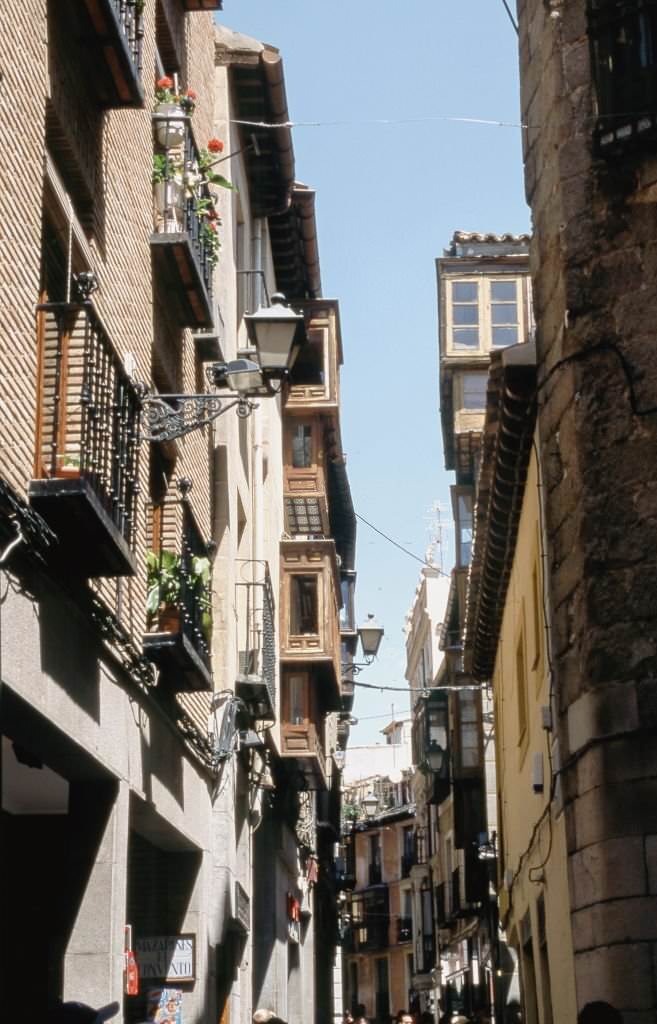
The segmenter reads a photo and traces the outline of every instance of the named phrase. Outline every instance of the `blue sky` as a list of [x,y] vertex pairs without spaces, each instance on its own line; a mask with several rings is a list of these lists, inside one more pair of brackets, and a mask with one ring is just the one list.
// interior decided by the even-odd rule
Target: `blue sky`
[[[343,439],[356,511],[410,550],[423,557],[429,542],[433,503],[441,503],[443,527],[451,524],[449,489],[452,474],[444,473],[438,413],[437,324],[434,262],[456,230],[518,232],[529,231],[529,214],[524,197],[519,129],[442,121],[453,116],[516,123],[519,119],[517,38],[500,0],[335,0],[224,0],[221,23],[278,47],[283,55],[289,112],[293,121],[323,121],[322,127],[297,127],[294,132],[297,179],[316,188],[319,242],[324,295],[340,299],[345,358],[342,398]],[[413,598],[420,566],[359,522],[357,613],[360,622],[371,610],[386,630],[379,659],[358,678],[372,684],[404,686],[404,619]],[[393,702],[397,712],[409,708],[408,695],[359,690],[353,710],[360,722],[352,731],[350,744],[376,742]],[[453,532],[443,529],[443,566],[449,570],[453,561]],[[386,125],[366,123],[381,119],[403,122]]]

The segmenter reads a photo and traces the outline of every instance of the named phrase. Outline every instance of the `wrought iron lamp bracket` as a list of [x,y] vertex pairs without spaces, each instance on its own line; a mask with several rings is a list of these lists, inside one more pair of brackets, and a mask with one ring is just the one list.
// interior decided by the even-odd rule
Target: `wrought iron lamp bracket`
[[142,418],[140,434],[141,440],[158,442],[174,440],[192,431],[204,427],[232,408],[236,408],[237,415],[242,419],[249,416],[257,404],[242,396],[236,396],[227,401],[213,394],[169,395],[155,395],[146,393],[142,400]]

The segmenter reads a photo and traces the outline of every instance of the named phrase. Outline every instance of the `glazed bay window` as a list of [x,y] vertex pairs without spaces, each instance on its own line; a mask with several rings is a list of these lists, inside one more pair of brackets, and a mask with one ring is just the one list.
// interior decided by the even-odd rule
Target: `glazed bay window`
[[315,635],[319,633],[318,597],[318,575],[290,575],[290,614],[289,633],[294,636]]
[[479,354],[521,342],[525,336],[523,294],[524,290],[522,279],[506,275],[495,278],[483,277],[447,281],[447,343],[449,353]]
[[472,412],[484,412],[486,407],[486,394],[488,379],[488,373],[481,373],[465,372],[461,380],[462,392],[462,409]]

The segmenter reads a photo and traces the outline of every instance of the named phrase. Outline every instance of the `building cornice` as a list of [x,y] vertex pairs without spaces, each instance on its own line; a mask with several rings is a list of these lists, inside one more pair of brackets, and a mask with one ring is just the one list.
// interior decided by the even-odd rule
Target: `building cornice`
[[467,592],[465,627],[465,668],[476,680],[487,680],[492,676],[510,574],[512,568],[536,417],[536,367],[534,342],[528,342],[493,354],[488,386],[486,416],[482,448],[482,458],[474,520],[474,534]]

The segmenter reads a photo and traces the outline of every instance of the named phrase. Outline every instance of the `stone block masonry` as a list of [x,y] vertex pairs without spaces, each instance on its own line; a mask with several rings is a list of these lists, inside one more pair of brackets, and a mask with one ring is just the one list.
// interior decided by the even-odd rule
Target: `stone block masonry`
[[544,477],[550,596],[553,624],[554,684],[562,758],[578,1005],[605,998],[636,1024],[657,1013],[655,860],[654,847],[657,770],[647,750],[655,745],[657,660],[657,363],[654,359],[654,325],[656,321],[657,212],[653,156],[634,152],[600,161],[594,154],[595,101],[585,1],[529,0],[519,4],[520,48],[526,191],[535,227],[532,260],[539,368],[539,430]]

